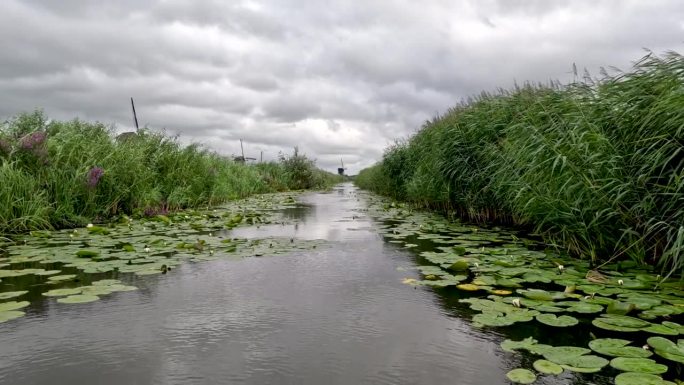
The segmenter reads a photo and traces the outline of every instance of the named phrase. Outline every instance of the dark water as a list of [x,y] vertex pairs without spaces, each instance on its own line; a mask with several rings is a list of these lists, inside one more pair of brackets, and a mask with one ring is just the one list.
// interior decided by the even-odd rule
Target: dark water
[[[374,223],[360,213],[365,204],[347,183],[328,193],[315,193],[301,197],[306,206],[286,213],[299,220],[297,225],[274,225],[234,230],[233,236],[252,237],[275,235],[307,239],[323,238],[334,242],[333,246],[284,256],[218,260],[197,264],[187,264],[169,274],[136,278],[132,283],[141,290],[111,295],[92,303],[66,306],[47,301],[32,304],[24,318],[0,325],[0,384],[8,384],[374,384],[506,384],[505,372],[520,365],[520,357],[502,353],[497,344],[505,337],[474,329],[458,313],[455,299],[427,288],[416,288],[400,283],[404,277],[418,277],[413,270],[403,270],[415,263],[415,255],[383,240],[374,229]],[[537,383],[590,383],[567,374],[559,378],[540,379]]]

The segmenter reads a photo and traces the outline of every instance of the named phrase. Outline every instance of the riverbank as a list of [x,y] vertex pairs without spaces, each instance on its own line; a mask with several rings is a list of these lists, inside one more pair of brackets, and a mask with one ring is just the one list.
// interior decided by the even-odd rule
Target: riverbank
[[211,206],[255,194],[290,190],[327,188],[340,181],[339,176],[317,169],[314,162],[298,152],[281,157],[280,161],[256,164],[244,164],[209,151],[196,144],[184,146],[171,136],[146,130],[116,137],[112,128],[102,124],[79,121],[50,121],[40,112],[18,116],[0,125],[0,234],[17,233],[34,230],[75,227],[123,215],[149,216],[187,208]]
[[493,94],[485,93],[462,103],[424,125],[415,135],[388,148],[379,164],[362,171],[356,179],[357,186],[418,206],[439,210],[475,223],[504,224],[530,228],[543,237],[547,243],[597,265],[606,261],[629,259],[638,264],[654,264],[665,273],[680,273],[684,265],[684,95],[684,58],[675,52],[661,56],[650,55],[640,60],[630,71],[613,75],[603,74],[601,79],[580,78],[572,84],[527,85]]

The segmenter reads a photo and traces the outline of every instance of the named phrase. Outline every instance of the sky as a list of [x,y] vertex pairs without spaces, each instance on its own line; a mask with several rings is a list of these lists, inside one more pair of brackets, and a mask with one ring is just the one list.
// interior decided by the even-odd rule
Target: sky
[[69,0],[2,0],[0,19],[0,120],[4,120],[21,112],[42,109],[51,119],[83,119],[114,125],[118,132],[131,131],[133,123],[129,97],[134,97],[140,124],[178,136],[183,143],[198,142],[223,155],[240,154],[240,138],[247,157],[276,159],[280,152],[291,153],[295,145],[322,167],[334,171],[342,161],[351,175],[381,159],[383,149],[397,138],[405,138],[430,119],[469,96],[526,81],[572,80],[572,65],[598,75],[600,67],[626,69],[649,50],[659,54],[669,50],[684,53],[684,2],[680,0],[409,0],[298,0],[122,0],[105,2]]

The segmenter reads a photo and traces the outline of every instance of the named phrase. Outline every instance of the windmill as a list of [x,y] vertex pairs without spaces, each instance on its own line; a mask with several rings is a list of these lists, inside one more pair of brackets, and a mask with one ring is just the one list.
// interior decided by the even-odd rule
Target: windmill
[[338,174],[340,175],[344,175],[344,172],[346,168],[345,169],[343,161],[341,158],[341,167],[338,168]]

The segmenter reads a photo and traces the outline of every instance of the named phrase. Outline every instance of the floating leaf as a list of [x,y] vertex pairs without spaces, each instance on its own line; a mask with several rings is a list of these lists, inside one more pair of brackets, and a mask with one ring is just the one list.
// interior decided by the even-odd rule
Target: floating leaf
[[575,318],[570,316],[565,315],[557,316],[554,314],[541,314],[536,316],[537,321],[550,326],[557,327],[567,327],[576,325],[579,321]]
[[526,369],[518,368],[519,369],[514,369],[508,372],[506,376],[511,381],[515,383],[524,384],[532,384],[536,379],[536,375],[531,371]]
[[539,359],[533,363],[533,366],[538,372],[546,374],[558,375],[563,372],[563,368],[559,365],[549,361],[543,359]]
[[70,280],[76,277],[76,275],[74,274],[68,274],[66,275],[57,275],[49,277],[48,280],[52,282],[58,282],[63,281]]
[[61,298],[58,299],[57,302],[62,303],[74,304],[77,303],[84,303],[96,301],[100,299],[99,297],[95,295],[78,294],[76,295],[72,295],[67,297]]
[[21,302],[13,301],[8,301],[10,302],[6,302],[0,303],[0,312],[3,312],[16,310],[29,306],[30,303],[27,301],[19,301]]
[[0,300],[4,300],[13,298],[18,297],[27,293],[29,292],[27,291],[10,291],[12,292],[8,292],[0,293]]
[[26,314],[22,311],[10,310],[6,311],[0,311],[0,323],[1,323],[14,319],[24,316]]
[[82,289],[80,288],[68,288],[64,289],[55,289],[42,293],[44,294],[41,295],[50,297],[57,296],[66,296],[73,295],[81,293]]
[[611,360],[610,365],[614,368],[622,371],[655,374],[661,374],[667,372],[668,368],[666,365],[658,364],[654,360],[646,358],[636,358],[618,357]]
[[591,352],[591,350],[586,348],[578,347],[564,346],[550,348],[543,354],[544,358],[552,362],[559,364],[570,364],[570,359],[581,356],[583,356]]
[[615,385],[666,385],[667,383],[659,376],[651,374],[632,372],[626,372],[618,375],[615,379]]
[[585,355],[581,356],[574,356],[568,357],[564,359],[565,362],[561,364],[563,368],[573,372],[588,373],[594,373],[599,371],[609,363],[605,358],[593,355]]
[[674,329],[664,325],[660,324],[653,324],[646,327],[641,329],[641,330],[649,333],[656,334],[674,336],[679,335],[680,333],[679,329]]
[[646,349],[640,348],[642,347],[627,346],[630,342],[630,341],[622,339],[602,338],[604,339],[596,339],[589,342],[589,347],[596,352],[602,354],[610,356],[619,357],[642,358],[650,357],[653,353]]
[[530,350],[533,346],[537,344],[538,341],[531,337],[529,337],[519,341],[515,341],[507,339],[502,342],[501,345],[502,350],[509,352],[513,352],[519,349]]

